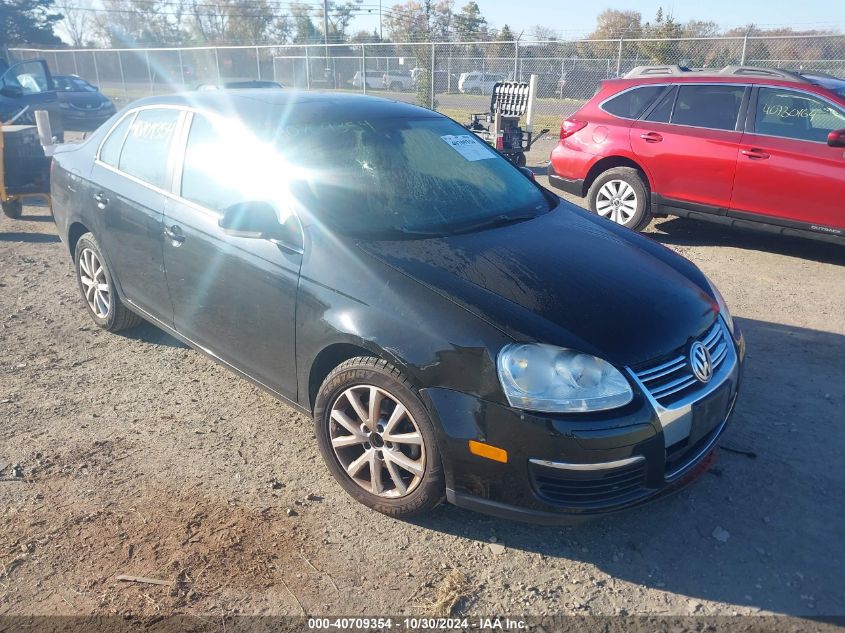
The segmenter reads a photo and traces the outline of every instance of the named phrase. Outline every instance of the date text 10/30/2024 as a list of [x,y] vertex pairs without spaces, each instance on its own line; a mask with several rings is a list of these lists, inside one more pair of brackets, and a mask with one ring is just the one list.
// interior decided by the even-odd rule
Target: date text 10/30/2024
[[372,630],[392,630],[390,629],[417,631],[432,630],[436,631],[449,630],[510,631],[526,630],[527,626],[524,620],[498,617],[452,618],[430,618],[422,617],[418,618],[362,617],[353,618],[308,618],[308,628],[312,630]]

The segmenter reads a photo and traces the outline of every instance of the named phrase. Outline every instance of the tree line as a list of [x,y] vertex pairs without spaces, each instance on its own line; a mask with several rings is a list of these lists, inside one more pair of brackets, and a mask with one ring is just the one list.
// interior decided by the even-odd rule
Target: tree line
[[[372,0],[329,0],[327,15],[323,16],[322,3],[273,0],[0,0],[0,48],[17,45],[138,47],[239,44],[245,45],[331,43],[450,41],[468,43],[483,41],[543,40],[565,45],[569,41],[547,26],[537,25],[527,33],[515,33],[507,24],[498,29],[490,25],[475,0],[470,0],[458,8],[453,0],[410,0],[382,8]],[[585,38],[590,40],[707,38],[719,36],[768,35],[811,35],[832,33],[824,30],[796,31],[789,28],[761,30],[752,26],[723,30],[715,22],[695,20],[682,23],[661,8],[651,20],[644,20],[640,12],[609,9],[598,15],[594,30]],[[685,52],[665,41],[654,45],[644,53],[654,61],[676,59]],[[362,16],[379,16],[379,26],[372,31],[352,30],[355,18]],[[782,53],[798,55],[809,51],[789,50]],[[766,52],[751,50],[751,58]],[[828,56],[823,48],[816,51],[823,57]]]

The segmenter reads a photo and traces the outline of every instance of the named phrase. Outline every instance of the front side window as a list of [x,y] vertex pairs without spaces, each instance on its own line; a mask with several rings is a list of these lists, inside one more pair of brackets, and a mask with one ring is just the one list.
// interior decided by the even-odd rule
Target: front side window
[[38,61],[33,61],[29,62],[23,62],[15,65],[4,75],[3,80],[6,85],[16,86],[21,88],[24,95],[40,93],[50,90],[50,86],[44,65]]
[[760,87],[758,95],[755,123],[755,133],[806,141],[826,142],[829,132],[845,128],[845,114],[828,102],[804,92],[786,89]]
[[221,212],[234,204],[251,200],[250,195],[254,195],[254,188],[244,181],[241,172],[239,165],[247,164],[251,157],[243,155],[250,149],[238,147],[236,138],[231,139],[219,125],[215,125],[207,118],[199,114],[194,114],[186,145],[181,184],[181,196],[186,199],[210,210]]
[[638,118],[664,89],[664,86],[641,86],[621,93],[616,96],[611,98],[602,105],[602,109],[615,116],[628,119],[634,119]]
[[180,112],[176,109],[156,109],[140,110],[130,126],[119,159],[118,166],[120,170],[156,187],[166,188],[168,159],[171,142]]
[[722,130],[735,130],[740,109],[745,91],[745,86],[725,85],[680,85],[672,116],[671,122],[675,124]]

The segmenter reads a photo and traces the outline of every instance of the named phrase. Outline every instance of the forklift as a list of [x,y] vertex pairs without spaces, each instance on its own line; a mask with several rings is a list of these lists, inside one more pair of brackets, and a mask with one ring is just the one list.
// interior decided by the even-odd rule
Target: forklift
[[16,123],[24,112],[26,108],[7,122],[0,122],[0,205],[4,214],[10,218],[17,219],[21,217],[24,199],[30,197],[46,198],[50,206],[50,193],[49,182],[51,159],[54,142],[50,129],[49,116],[46,111],[40,110],[35,112],[36,125],[21,125]]
[[[537,135],[533,135],[533,111],[538,79],[537,75],[532,75],[529,82],[504,81],[496,83],[493,88],[489,112],[485,113],[471,114],[467,129],[492,146],[518,167],[524,167],[526,163],[526,152],[531,149],[532,144],[548,133],[550,129],[542,129]],[[526,120],[525,128],[520,126],[520,120],[524,115]]]

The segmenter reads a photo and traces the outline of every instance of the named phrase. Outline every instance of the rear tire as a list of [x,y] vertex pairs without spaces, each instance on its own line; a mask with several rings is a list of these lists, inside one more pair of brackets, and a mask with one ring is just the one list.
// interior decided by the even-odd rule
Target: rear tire
[[651,221],[649,189],[641,173],[636,169],[629,167],[614,167],[599,175],[590,187],[587,196],[590,210],[594,213],[627,228],[637,231],[644,229]]
[[445,478],[432,420],[410,381],[397,369],[385,361],[374,357],[356,357],[341,364],[328,375],[318,391],[314,411],[314,420],[319,449],[331,473],[348,494],[364,505],[391,517],[404,518],[428,512],[443,501],[445,493]]
[[19,199],[11,199],[4,202],[2,202],[2,212],[8,217],[12,219],[19,219],[22,214],[22,201]]
[[83,300],[93,321],[97,326],[110,332],[116,332],[134,327],[142,323],[143,319],[124,305],[116,291],[113,279],[94,235],[89,232],[81,236],[76,245],[74,259],[78,284]]

